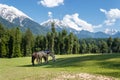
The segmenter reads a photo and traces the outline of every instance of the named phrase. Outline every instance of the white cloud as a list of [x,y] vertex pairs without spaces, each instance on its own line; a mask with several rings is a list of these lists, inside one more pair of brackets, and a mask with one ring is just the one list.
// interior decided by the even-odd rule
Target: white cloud
[[43,6],[50,7],[50,8],[58,6],[62,4],[63,5],[64,4],[64,0],[42,0],[38,1],[38,4],[42,4]]
[[106,14],[107,14],[107,11],[103,9],[100,9],[100,11]]
[[77,13],[76,13],[72,15],[65,15],[63,19],[63,22],[67,24],[65,25],[67,25],[72,28],[79,31],[82,30],[86,30],[92,32],[93,32],[93,25],[89,23],[88,23],[85,21],[79,18],[79,14]]
[[101,12],[105,13],[107,20],[104,21],[104,23],[108,26],[114,25],[117,20],[120,19],[120,10],[116,8],[117,9],[110,9],[109,11],[103,10],[105,9],[100,9]]
[[93,28],[100,28],[104,25],[102,24],[98,24],[100,25],[93,26]]
[[52,12],[48,12],[48,16],[51,20],[52,18]]

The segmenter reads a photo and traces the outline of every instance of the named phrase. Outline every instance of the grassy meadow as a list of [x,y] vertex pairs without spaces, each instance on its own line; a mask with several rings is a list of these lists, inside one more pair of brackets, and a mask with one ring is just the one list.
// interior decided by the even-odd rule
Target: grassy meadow
[[[78,54],[76,55],[56,55],[57,62],[52,62],[50,57],[50,60],[48,64],[43,63],[41,64],[37,64],[33,67],[31,64],[31,57],[11,58],[13,59],[4,58],[1,58],[0,61],[0,80],[84,80],[84,79],[77,77],[72,76],[76,74],[85,73],[94,75],[98,76],[99,75],[110,77],[108,78],[112,80],[120,79],[120,54],[86,54]],[[65,78],[62,79],[63,75],[69,75],[69,77]]]

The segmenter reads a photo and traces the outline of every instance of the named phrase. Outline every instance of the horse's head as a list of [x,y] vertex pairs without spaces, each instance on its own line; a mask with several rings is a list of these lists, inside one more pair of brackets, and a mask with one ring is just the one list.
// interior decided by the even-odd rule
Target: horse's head
[[56,59],[54,53],[50,52],[49,54],[52,58],[52,59],[55,63]]

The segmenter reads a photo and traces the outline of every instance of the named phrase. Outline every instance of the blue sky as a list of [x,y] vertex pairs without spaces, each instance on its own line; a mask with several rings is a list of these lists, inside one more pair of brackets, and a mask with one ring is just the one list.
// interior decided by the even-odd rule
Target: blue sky
[[[5,4],[11,6],[13,6],[20,10],[26,14],[34,20],[39,23],[40,23],[49,19],[50,17],[62,20],[66,20],[70,19],[72,24],[72,21],[72,20],[76,20],[74,21],[73,22],[77,25],[81,26],[85,26],[84,28],[88,26],[88,30],[96,32],[99,31],[103,31],[111,29],[119,30],[120,32],[120,0],[0,0],[1,5],[2,4]],[[78,22],[80,24],[77,24],[74,22]],[[49,15],[47,14],[50,13]],[[82,24],[84,25],[79,25]]]

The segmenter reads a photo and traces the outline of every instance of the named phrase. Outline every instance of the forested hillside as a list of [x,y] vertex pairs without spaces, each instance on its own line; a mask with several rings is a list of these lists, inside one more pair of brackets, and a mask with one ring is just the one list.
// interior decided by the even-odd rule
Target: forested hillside
[[49,32],[45,35],[33,35],[33,34],[30,29],[27,29],[24,33],[20,31],[19,27],[15,28],[8,29],[6,28],[1,24],[0,25],[0,57],[7,57],[11,58],[14,57],[29,56],[35,51],[45,50],[49,49],[50,50],[56,54],[75,54],[92,53],[120,53],[120,38],[110,38],[112,37],[102,39],[100,38],[95,39],[91,38],[82,39],[78,39],[72,32],[68,34],[66,30],[62,30],[61,32],[56,32],[54,25],[54,23],[52,23],[51,26],[51,32]]

